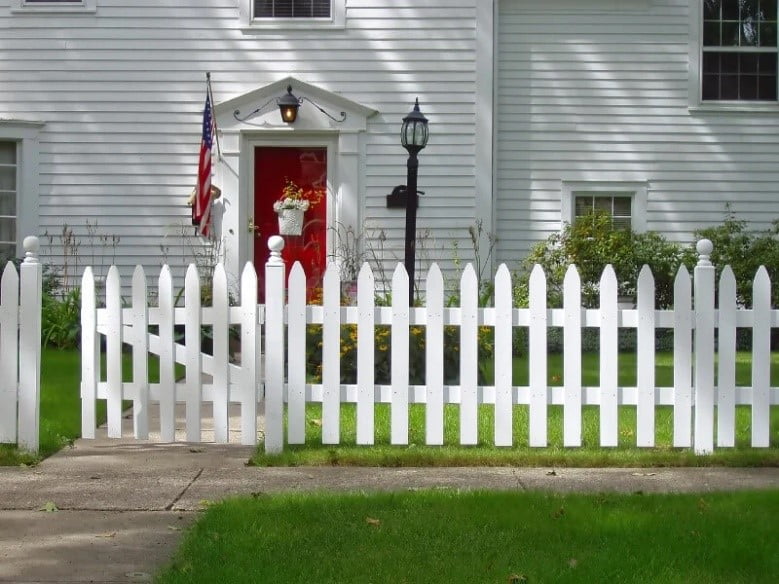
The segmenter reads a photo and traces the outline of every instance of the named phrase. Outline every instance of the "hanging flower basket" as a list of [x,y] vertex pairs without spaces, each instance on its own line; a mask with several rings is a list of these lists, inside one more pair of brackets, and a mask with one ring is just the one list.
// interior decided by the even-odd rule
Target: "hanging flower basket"
[[304,213],[312,206],[317,204],[324,196],[324,188],[315,188],[303,189],[289,179],[285,177],[285,185],[282,191],[282,195],[273,205],[274,211],[278,214],[279,224],[279,234],[284,235],[302,235]]
[[276,212],[278,213],[279,233],[282,235],[289,235],[298,236],[302,234],[304,215],[305,211],[301,209],[280,209]]

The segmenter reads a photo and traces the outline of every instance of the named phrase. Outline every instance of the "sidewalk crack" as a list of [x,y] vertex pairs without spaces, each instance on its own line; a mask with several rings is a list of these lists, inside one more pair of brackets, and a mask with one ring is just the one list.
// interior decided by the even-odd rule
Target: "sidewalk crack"
[[165,511],[171,511],[177,502],[179,502],[187,491],[198,479],[204,471],[204,469],[202,466],[195,475],[190,481],[183,489],[174,499],[170,504],[165,507]]

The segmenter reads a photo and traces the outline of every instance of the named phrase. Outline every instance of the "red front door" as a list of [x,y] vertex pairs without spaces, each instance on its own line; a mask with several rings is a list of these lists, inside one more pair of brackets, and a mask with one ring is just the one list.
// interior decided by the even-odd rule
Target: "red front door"
[[295,261],[301,262],[307,277],[309,296],[314,288],[320,287],[326,265],[327,190],[327,149],[322,147],[311,148],[303,147],[255,147],[254,199],[255,224],[259,235],[255,239],[254,259],[257,268],[260,301],[264,301],[264,265],[268,257],[267,241],[270,236],[279,234],[278,217],[273,208],[274,202],[281,198],[284,187],[289,180],[305,192],[323,195],[319,200],[313,201],[309,209],[305,212],[302,232],[300,236],[283,235],[286,244],[282,253],[289,272]]

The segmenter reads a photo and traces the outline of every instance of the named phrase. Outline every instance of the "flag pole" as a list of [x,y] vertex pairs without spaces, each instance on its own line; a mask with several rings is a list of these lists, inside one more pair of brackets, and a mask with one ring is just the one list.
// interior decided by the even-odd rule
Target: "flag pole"
[[213,111],[215,103],[214,101],[211,83],[211,76],[210,72],[206,72],[207,86],[207,90],[210,100],[212,111],[212,117],[214,128],[214,134],[216,142],[217,158],[218,160],[222,160],[221,148],[220,145],[218,129],[216,118]]

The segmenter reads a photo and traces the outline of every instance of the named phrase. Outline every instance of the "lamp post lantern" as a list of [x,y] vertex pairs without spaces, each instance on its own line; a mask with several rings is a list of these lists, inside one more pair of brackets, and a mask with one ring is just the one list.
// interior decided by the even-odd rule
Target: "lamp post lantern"
[[414,299],[415,246],[416,240],[416,219],[418,196],[417,192],[418,154],[426,146],[429,136],[428,121],[420,111],[417,97],[413,110],[403,119],[401,133],[401,143],[409,154],[407,165],[406,212],[405,237],[405,255],[404,262],[409,280],[409,302],[413,307]]

